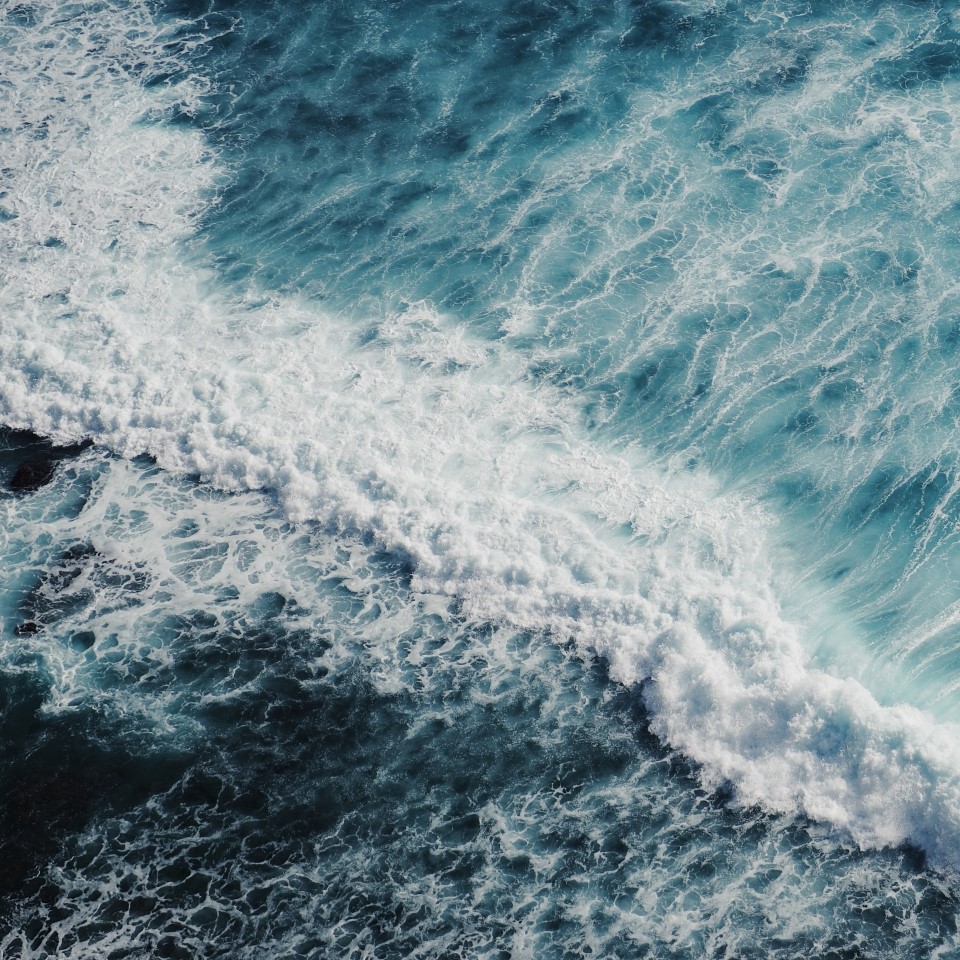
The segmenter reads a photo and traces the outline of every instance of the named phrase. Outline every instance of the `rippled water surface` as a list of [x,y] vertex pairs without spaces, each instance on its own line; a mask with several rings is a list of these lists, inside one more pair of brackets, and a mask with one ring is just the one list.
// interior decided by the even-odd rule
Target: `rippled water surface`
[[0,551],[0,955],[14,957],[960,957],[956,926],[960,888],[960,563],[958,473],[960,9],[946,3],[456,2],[283,4],[40,0],[0,5]]

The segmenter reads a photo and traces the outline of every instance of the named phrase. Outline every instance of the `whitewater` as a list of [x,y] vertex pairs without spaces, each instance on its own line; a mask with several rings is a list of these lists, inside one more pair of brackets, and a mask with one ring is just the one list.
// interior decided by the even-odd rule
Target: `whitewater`
[[[142,794],[108,803],[96,789],[89,813],[35,869],[47,886],[12,894],[0,945],[7,956],[247,955],[444,955],[450,949],[566,956],[577,941],[607,955],[795,956],[815,943],[839,956],[954,955],[955,923],[923,914],[929,884],[952,915],[960,856],[956,355],[957,28],[948,9],[879,4],[860,14],[800,4],[615,4],[603,13],[572,6],[476,11],[463,4],[424,5],[421,16],[323,3],[303,12],[110,2],[4,4],[0,43],[3,162],[0,217],[0,422],[61,444],[94,441],[45,491],[4,501],[3,675],[42,683],[36,714],[55,727],[89,714],[100,738],[168,757],[163,787],[141,772]],[[649,858],[630,891],[595,893],[543,920],[562,850],[542,850],[533,823],[570,815],[571,796],[539,814],[520,760],[500,772],[526,799],[454,814],[501,845],[475,876],[461,865],[471,919],[452,920],[439,867],[398,898],[414,917],[384,935],[394,911],[326,914],[322,850],[335,850],[343,904],[379,896],[357,864],[375,857],[349,803],[302,828],[304,846],[281,865],[296,908],[249,897],[245,878],[178,909],[165,890],[190,878],[156,873],[190,837],[229,835],[227,812],[181,824],[227,791],[169,799],[217,762],[189,760],[207,737],[271,738],[228,704],[266,695],[256,721],[293,723],[302,707],[284,678],[310,691],[340,670],[361,673],[402,721],[408,744],[428,729],[453,752],[505,732],[478,727],[457,696],[490,710],[505,697],[543,744],[608,734],[620,766],[581,773],[586,836],[643,796],[648,816],[699,829],[697,862],[776,859],[775,892],[747,923],[706,872],[697,898],[663,913],[656,892],[685,876],[683,845]],[[913,913],[882,940],[848,932],[852,875],[868,890],[901,890]],[[302,743],[295,789],[309,794],[339,761]],[[261,645],[261,674],[230,662],[218,632]],[[420,797],[393,814],[428,836],[442,815]],[[232,856],[205,846],[189,869],[208,873],[257,846],[247,837]],[[535,879],[500,899],[483,898],[518,872]],[[8,431],[9,468],[36,441]],[[483,929],[493,914],[518,912],[509,934]],[[592,921],[591,902],[622,915],[613,927]],[[228,665],[185,669],[206,648]],[[511,43],[515,73],[488,62]],[[241,784],[246,745],[227,765]]]

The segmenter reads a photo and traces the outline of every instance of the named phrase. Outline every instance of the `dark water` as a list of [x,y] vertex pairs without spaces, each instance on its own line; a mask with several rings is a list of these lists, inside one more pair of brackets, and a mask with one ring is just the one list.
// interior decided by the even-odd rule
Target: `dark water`
[[[701,789],[695,770],[652,737],[639,691],[612,683],[603,665],[539,637],[499,628],[470,628],[448,609],[430,610],[409,594],[408,574],[387,556],[359,548],[352,556],[319,531],[290,526],[263,497],[217,495],[189,481],[175,481],[148,461],[123,462],[93,451],[60,463],[52,485],[7,505],[6,565],[21,574],[4,588],[4,606],[25,619],[4,637],[4,956],[663,956],[927,956],[930,945],[954,942],[957,904],[952,882],[925,869],[919,850],[860,854],[825,826],[731,807],[729,793]],[[5,474],[31,449],[17,436],[3,459]]]

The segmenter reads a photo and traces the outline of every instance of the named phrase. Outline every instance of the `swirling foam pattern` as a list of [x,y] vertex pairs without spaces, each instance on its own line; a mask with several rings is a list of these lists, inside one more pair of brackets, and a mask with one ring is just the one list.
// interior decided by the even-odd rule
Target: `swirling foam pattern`
[[[3,657],[9,788],[4,951],[13,956],[363,956],[398,955],[905,956],[954,949],[960,810],[958,727],[955,359],[957,30],[948,11],[919,4],[824,5],[768,4],[354,4],[29,3],[2,8],[0,419],[60,441],[91,437],[101,450],[61,467],[51,488],[6,501]],[[7,474],[28,448],[10,434]]]

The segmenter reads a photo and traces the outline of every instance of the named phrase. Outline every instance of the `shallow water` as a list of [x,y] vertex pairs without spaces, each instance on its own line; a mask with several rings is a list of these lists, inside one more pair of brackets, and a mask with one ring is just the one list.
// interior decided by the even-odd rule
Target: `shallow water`
[[[0,11],[1,138],[0,421],[63,442],[91,438],[96,448],[58,456],[53,483],[5,499],[2,657],[7,795],[4,950],[12,955],[274,956],[950,956],[954,948],[960,825],[958,718],[955,376],[957,31],[951,8],[922,4],[506,3],[157,5],[108,1],[9,5]],[[42,447],[32,434],[5,434],[5,479]]]

